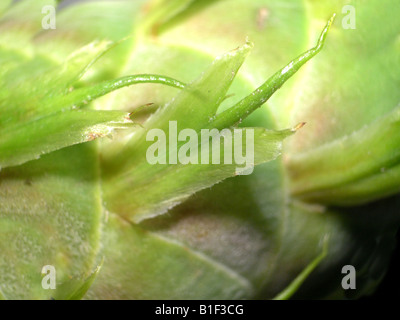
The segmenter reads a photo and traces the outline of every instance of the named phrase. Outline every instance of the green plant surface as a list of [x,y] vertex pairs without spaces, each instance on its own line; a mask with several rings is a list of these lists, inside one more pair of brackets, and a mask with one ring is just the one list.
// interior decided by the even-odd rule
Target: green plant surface
[[[355,298],[371,293],[384,275],[394,246],[394,236],[400,224],[398,193],[400,185],[398,145],[399,55],[400,5],[393,0],[350,1],[274,0],[187,0],[131,0],[82,2],[61,8],[52,0],[1,1],[0,13],[0,299],[192,299]],[[178,130],[191,128],[199,139],[202,128],[241,132],[243,137],[254,129],[254,171],[249,175],[239,175],[235,164],[149,164],[146,154],[154,142],[145,138],[152,128],[167,132],[167,158],[187,145],[185,140],[174,145],[167,131],[175,120]],[[351,264],[357,269],[357,290],[350,292],[341,288],[341,266]],[[44,290],[41,284],[44,265],[54,265],[57,271],[57,290]],[[44,5],[57,6],[57,29],[41,29]],[[356,8],[357,29],[343,29],[343,7],[349,4]],[[226,152],[220,140],[210,146],[201,142],[194,147],[198,154],[217,152],[223,160]]]

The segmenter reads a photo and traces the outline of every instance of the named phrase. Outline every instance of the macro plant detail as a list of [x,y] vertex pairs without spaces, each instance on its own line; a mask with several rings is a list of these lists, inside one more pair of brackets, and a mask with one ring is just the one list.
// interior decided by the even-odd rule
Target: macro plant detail
[[[400,5],[393,0],[352,1],[200,0],[132,0],[79,2],[43,0],[4,1],[0,3],[0,299],[233,299],[342,298],[357,298],[373,292],[385,273],[396,242],[395,236],[400,224],[399,203],[400,177],[399,173],[400,29]],[[356,272],[356,286],[343,287],[343,266],[352,266]],[[165,146],[155,149],[155,131]],[[159,159],[149,161],[149,154]]]

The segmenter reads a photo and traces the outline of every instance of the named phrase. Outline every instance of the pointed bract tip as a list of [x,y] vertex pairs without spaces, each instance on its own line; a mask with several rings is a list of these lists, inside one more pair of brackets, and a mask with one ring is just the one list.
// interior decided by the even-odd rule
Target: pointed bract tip
[[245,55],[246,56],[249,54],[254,47],[254,43],[246,39],[246,43],[236,49],[235,51],[243,52]]
[[133,111],[129,113],[128,117],[132,120],[134,115],[138,113],[140,111],[147,107],[152,106],[156,103],[148,103],[146,104],[141,106],[137,108]]
[[248,39],[246,39],[246,44],[245,42],[244,46],[250,49],[252,49],[254,47],[254,43]]
[[246,43],[224,54],[216,59],[217,60],[221,59],[222,58],[230,57],[234,56],[238,54],[244,54],[244,56],[247,56],[251,50],[254,46],[254,45],[252,42],[248,41],[246,41]]
[[336,13],[334,13],[328,21],[325,27],[321,33],[321,34],[316,47],[314,48],[318,51],[321,50],[323,46],[329,30],[336,16]]
[[246,40],[246,42],[242,45],[231,51],[231,53],[241,52],[245,52],[247,53],[254,47],[254,43],[250,42],[251,41]]
[[327,32],[334,21],[336,16],[336,12],[335,14],[334,12],[328,21],[324,29],[325,29]]
[[306,122],[302,122],[298,124],[292,129],[292,131],[296,131],[300,129],[306,125]]

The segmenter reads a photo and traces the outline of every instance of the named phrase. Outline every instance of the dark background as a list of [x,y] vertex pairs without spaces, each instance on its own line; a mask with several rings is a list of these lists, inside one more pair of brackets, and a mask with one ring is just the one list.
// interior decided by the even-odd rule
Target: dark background
[[397,293],[393,292],[399,292],[400,280],[400,229],[397,233],[397,247],[392,257],[392,259],[388,269],[388,271],[384,278],[382,282],[374,294],[370,296],[363,299],[368,300],[373,300],[377,299],[382,300],[395,299],[400,298]]

